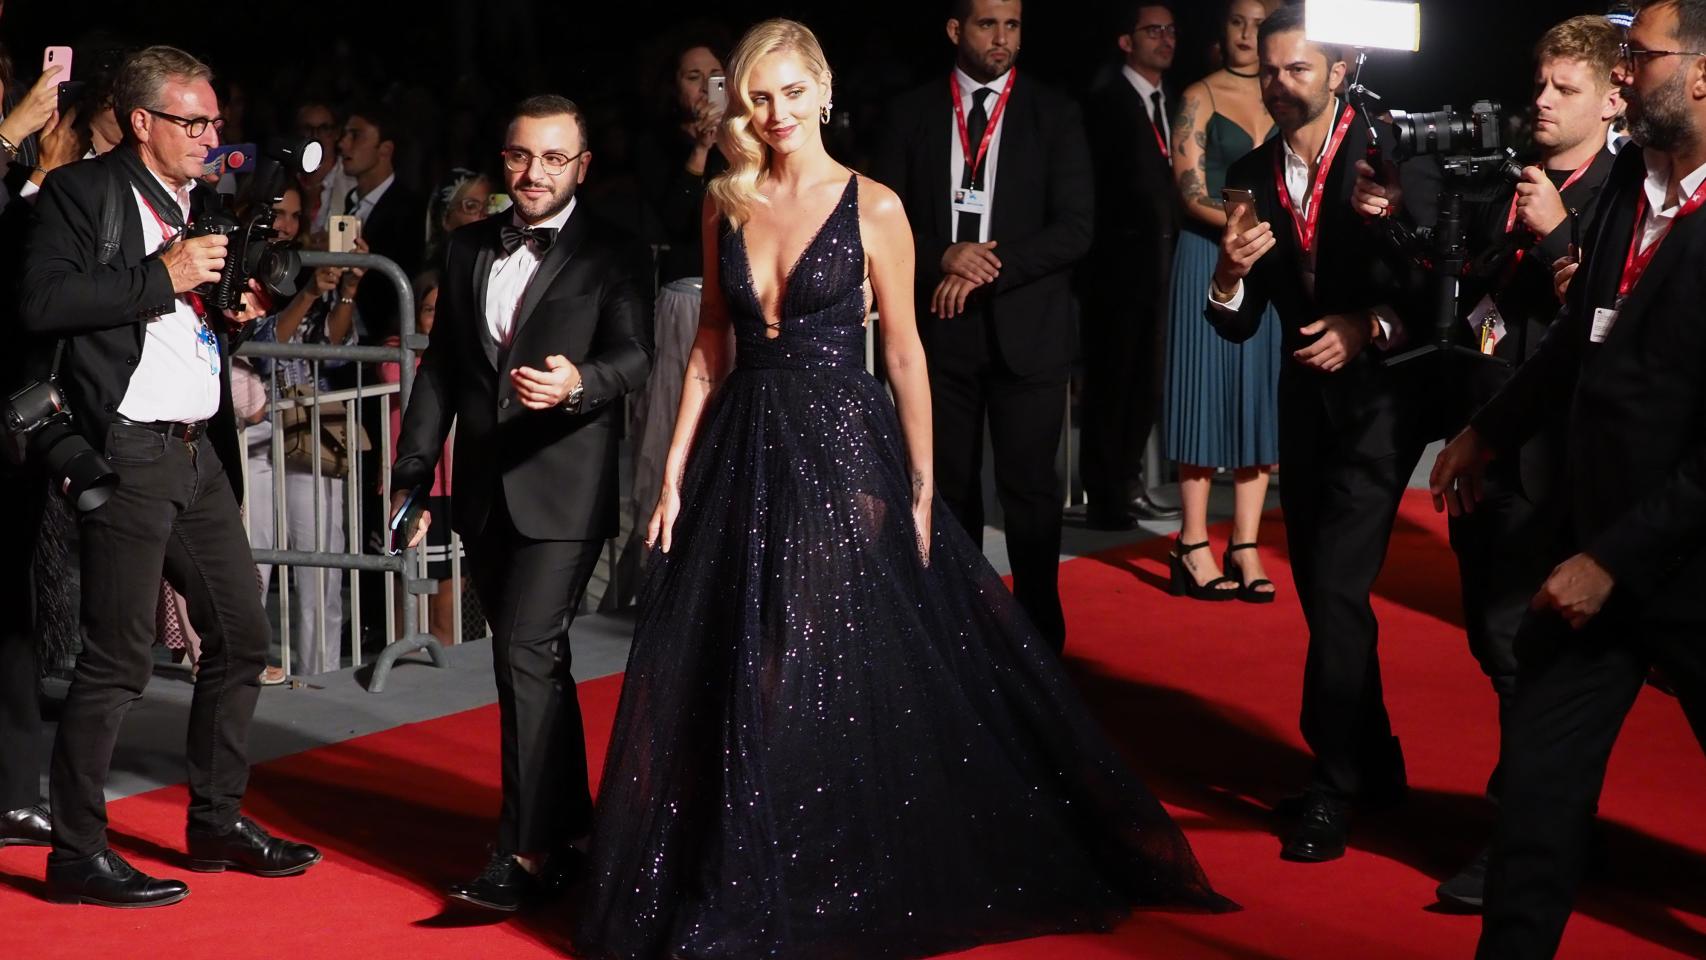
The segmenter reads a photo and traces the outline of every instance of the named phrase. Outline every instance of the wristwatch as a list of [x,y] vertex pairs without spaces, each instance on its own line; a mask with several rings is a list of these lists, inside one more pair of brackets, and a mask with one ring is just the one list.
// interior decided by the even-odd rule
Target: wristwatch
[[7,160],[15,159],[19,152],[19,147],[1,133],[0,135],[0,152],[3,152]]
[[579,413],[584,393],[584,380],[581,380],[570,392],[560,406],[565,410],[572,413]]

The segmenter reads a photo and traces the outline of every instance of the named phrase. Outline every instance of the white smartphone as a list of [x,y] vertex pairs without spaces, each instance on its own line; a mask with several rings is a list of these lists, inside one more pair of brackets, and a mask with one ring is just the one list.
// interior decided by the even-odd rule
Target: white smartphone
[[329,230],[328,251],[334,253],[347,253],[356,251],[356,242],[361,232],[361,221],[354,215],[335,215],[330,218],[328,226]]
[[714,74],[708,78],[707,102],[712,113],[720,115],[726,112],[728,97],[726,83],[726,76],[721,74]]
[[72,80],[73,49],[69,46],[48,46],[44,52],[42,67],[44,72],[50,67],[59,67],[60,71],[56,78],[57,82],[62,83]]

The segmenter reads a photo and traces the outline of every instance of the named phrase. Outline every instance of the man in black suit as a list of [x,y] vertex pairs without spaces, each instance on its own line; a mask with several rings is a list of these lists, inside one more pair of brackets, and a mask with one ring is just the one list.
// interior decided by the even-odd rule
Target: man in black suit
[[1396,799],[1406,787],[1403,760],[1384,707],[1376,646],[1378,626],[1368,597],[1385,557],[1399,502],[1425,442],[1412,368],[1388,368],[1382,360],[1402,328],[1395,310],[1404,303],[1397,274],[1374,254],[1380,243],[1351,206],[1355,161],[1365,153],[1369,131],[1336,91],[1347,68],[1339,49],[1306,40],[1300,7],[1286,7],[1264,20],[1259,31],[1264,101],[1282,133],[1232,166],[1226,184],[1253,192],[1257,224],[1240,232],[1239,206],[1234,203],[1205,311],[1223,337],[1240,342],[1253,335],[1269,302],[1278,309],[1286,354],[1279,382],[1281,498],[1293,571],[1310,634],[1303,690],[1302,731],[1316,758],[1311,782],[1299,805],[1301,819],[1286,837],[1282,855],[1303,862],[1342,857],[1351,801],[1378,804]]
[[1087,129],[1094,163],[1097,201],[1094,248],[1087,264],[1089,299],[1081,318],[1084,365],[1083,426],[1080,463],[1087,499],[1087,522],[1097,529],[1131,529],[1135,519],[1176,520],[1180,511],[1155,504],[1143,481],[1143,453],[1157,413],[1161,383],[1161,337],[1170,299],[1171,264],[1179,217],[1169,152],[1171,100],[1163,78],[1175,54],[1175,21],[1167,0],[1128,0],[1122,7],[1118,43],[1124,57],[1123,70],[1091,94]]
[[552,95],[524,100],[510,126],[503,155],[514,212],[457,230],[448,238],[436,320],[403,421],[393,475],[399,505],[411,490],[428,485],[453,420],[457,431],[452,495],[455,527],[467,543],[475,587],[491,622],[502,731],[502,799],[498,841],[490,862],[476,880],[451,886],[451,897],[491,909],[510,912],[573,871],[592,820],[582,719],[572,676],[568,634],[604,541],[618,532],[620,397],[645,385],[652,349],[650,302],[626,267],[626,253],[609,230],[575,203],[589,161],[584,116],[571,101]]
[[895,101],[876,175],[900,194],[914,229],[921,338],[929,358],[937,484],[945,502],[973,539],[981,542],[983,435],[987,418],[1017,600],[1056,651],[1066,643],[1057,583],[1061,528],[1061,490],[1055,468],[1074,346],[1071,322],[1071,269],[1089,250],[1093,226],[1093,177],[1079,109],[1070,99],[1013,68],[1020,37],[1022,0],[958,0],[946,30],[957,49],[956,70]]
[[1458,515],[1475,508],[1488,461],[1523,444],[1555,410],[1568,409],[1563,471],[1563,541],[1549,558],[1557,564],[1535,595],[1518,639],[1519,675],[1502,742],[1503,792],[1486,890],[1486,910],[1478,957],[1519,960],[1554,956],[1587,860],[1589,831],[1613,742],[1651,667],[1657,664],[1675,689],[1698,736],[1706,726],[1706,664],[1699,653],[1706,622],[1698,587],[1706,573],[1706,439],[1701,426],[1706,397],[1706,335],[1698,307],[1706,296],[1706,220],[1695,212],[1706,202],[1706,58],[1706,43],[1706,0],[1660,0],[1643,8],[1627,34],[1627,56],[1620,68],[1634,143],[1621,152],[1601,195],[1598,223],[1584,238],[1583,260],[1569,279],[1564,308],[1536,353],[1438,457],[1431,480],[1436,505]]
[[[356,181],[343,199],[343,213],[361,220],[361,235],[369,252],[392,259],[409,276],[421,268],[425,242],[425,202],[396,179],[395,160],[399,144],[399,132],[388,110],[379,104],[360,104],[350,111],[337,146],[344,173]],[[389,284],[368,282],[359,287],[356,298],[363,342],[377,343],[398,334],[396,292]]]
[[[1551,266],[1567,253],[1574,232],[1590,233],[1597,214],[1596,200],[1616,158],[1607,145],[1610,125],[1622,110],[1621,95],[1612,80],[1622,33],[1602,16],[1584,15],[1556,24],[1536,47],[1535,143],[1539,153],[1519,184],[1507,184],[1488,200],[1470,207],[1469,244],[1477,266],[1458,293],[1467,323],[1458,330],[1462,343],[1500,361],[1460,366],[1450,381],[1455,432],[1508,381],[1513,370],[1534,355],[1559,308]],[[1516,687],[1518,668],[1515,641],[1532,597],[1551,569],[1558,510],[1555,479],[1562,467],[1564,406],[1559,406],[1533,438],[1490,463],[1484,478],[1483,499],[1473,513],[1450,518],[1450,541],[1457,555],[1469,647],[1495,690],[1502,725]],[[1468,866],[1438,886],[1439,899],[1464,910],[1481,908],[1488,854],[1485,848]],[[1402,196],[1366,177],[1373,169],[1362,165],[1357,190],[1357,208],[1368,216],[1387,216],[1402,205]],[[1502,775],[1497,767],[1489,778],[1488,796],[1498,798]]]
[[[178,49],[151,46],[127,59],[114,84],[115,107],[126,122],[127,143],[105,156],[63,167],[46,180],[38,201],[20,285],[19,312],[25,331],[66,345],[60,383],[77,426],[121,480],[107,503],[80,516],[83,623],[88,633],[65,704],[50,766],[53,830],[47,890],[52,899],[120,907],[158,906],[179,901],[188,893],[184,883],[141,875],[107,846],[103,786],[121,721],[151,675],[160,576],[185,596],[202,644],[188,733],[190,869],[212,872],[234,867],[267,877],[300,873],[321,858],[314,848],[274,838],[239,813],[248,773],[246,740],[271,631],[252,577],[254,567],[234,488],[240,460],[230,398],[228,321],[253,319],[252,307],[238,316],[209,316],[193,288],[218,279],[226,257],[223,236],[182,239],[187,219],[211,199],[197,181],[207,149],[217,143],[218,106],[207,67]],[[99,252],[108,219],[117,226],[118,250],[106,261]]]

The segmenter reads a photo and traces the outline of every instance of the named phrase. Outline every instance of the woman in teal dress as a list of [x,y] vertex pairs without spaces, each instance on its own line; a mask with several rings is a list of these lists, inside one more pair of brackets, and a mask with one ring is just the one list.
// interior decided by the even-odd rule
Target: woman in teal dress
[[[1183,515],[1180,536],[1170,556],[1172,593],[1210,600],[1272,601],[1274,594],[1255,544],[1271,471],[1278,458],[1277,388],[1280,356],[1280,329],[1272,316],[1251,340],[1236,345],[1219,337],[1204,318],[1207,294],[1226,220],[1220,193],[1228,167],[1276,131],[1261,98],[1258,76],[1257,28],[1278,0],[1231,0],[1225,11],[1221,47],[1225,66],[1187,88],[1172,127],[1172,163],[1185,214],[1173,263],[1171,316],[1167,327],[1164,388],[1163,455],[1179,463]],[[1218,467],[1234,471],[1235,505],[1232,537],[1219,565],[1208,543],[1207,512],[1211,478]]]

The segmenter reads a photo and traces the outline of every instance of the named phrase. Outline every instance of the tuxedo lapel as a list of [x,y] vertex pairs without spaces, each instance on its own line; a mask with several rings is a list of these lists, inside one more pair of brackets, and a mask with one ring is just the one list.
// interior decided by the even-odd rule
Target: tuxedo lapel
[[486,332],[489,319],[486,315],[487,294],[490,277],[496,257],[497,233],[502,222],[502,217],[492,217],[482,222],[481,227],[473,233],[473,250],[469,258],[472,262],[472,282],[468,288],[472,291],[472,301],[467,312],[469,322],[470,350],[484,356],[496,369],[496,352]]
[[[1683,267],[1701,230],[1706,229],[1706,218],[1691,215],[1677,219],[1671,226],[1639,282],[1619,309],[1618,318],[1606,338],[1605,345],[1617,344],[1634,335],[1630,330],[1644,323],[1658,290],[1663,289],[1670,274]],[[1623,248],[1624,255],[1608,258],[1617,266],[1611,272],[1613,296],[1620,280],[1622,264],[1626,258],[1627,248]],[[1614,245],[1606,251],[1615,255],[1620,248]],[[1624,234],[1631,235],[1635,224]]]
[[577,249],[586,231],[587,211],[577,206],[543,258],[537,271],[528,284],[518,308],[514,327],[510,343],[514,343],[551,286]]

